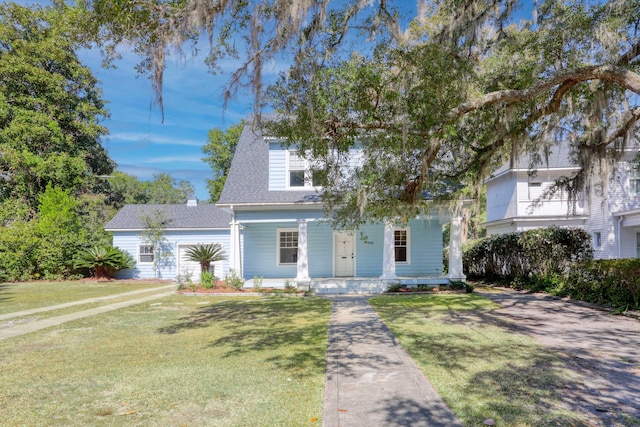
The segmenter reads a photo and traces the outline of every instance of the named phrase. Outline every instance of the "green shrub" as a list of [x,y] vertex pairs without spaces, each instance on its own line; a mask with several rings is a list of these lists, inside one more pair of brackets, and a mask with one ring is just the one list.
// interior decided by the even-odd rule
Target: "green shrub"
[[261,276],[254,276],[253,281],[253,292],[261,292],[262,288],[263,281],[263,277]]
[[134,260],[130,254],[116,247],[94,247],[89,249],[81,250],[74,259],[74,268],[79,269],[87,269],[92,270],[95,277],[99,279],[112,277],[114,272],[124,269],[131,268],[135,265]]
[[36,228],[37,224],[35,221],[26,222],[16,221],[7,226],[0,226],[0,282],[28,280],[39,277],[42,272],[38,267],[38,252],[41,244],[41,240]]
[[471,279],[484,280],[502,283],[518,288],[529,288],[533,285],[539,286],[545,282],[548,277],[561,276],[567,273],[574,262],[592,259],[591,237],[584,230],[553,227],[544,228],[493,236],[470,243],[463,248],[463,263],[467,277]]
[[566,283],[558,293],[559,295],[594,303],[620,308],[640,309],[640,259],[619,259],[615,260],[596,260],[576,263],[571,270],[567,277]]
[[213,273],[212,273],[208,271],[203,271],[205,272],[201,272],[200,285],[205,289],[209,289],[213,288],[214,284],[214,278]]
[[296,286],[295,286],[288,280],[286,280],[285,283],[284,289],[285,293],[295,293],[297,290]]
[[244,281],[242,278],[238,277],[236,273],[232,270],[229,276],[226,277],[225,280],[227,286],[231,287],[236,290],[242,290],[242,289],[244,285]]
[[200,263],[202,273],[209,271],[212,262],[220,261],[227,259],[221,244],[217,243],[213,243],[211,244],[199,244],[187,250],[186,255],[189,260]]
[[393,284],[392,284],[388,287],[387,292],[399,292],[403,287],[404,289],[404,285],[397,283]]

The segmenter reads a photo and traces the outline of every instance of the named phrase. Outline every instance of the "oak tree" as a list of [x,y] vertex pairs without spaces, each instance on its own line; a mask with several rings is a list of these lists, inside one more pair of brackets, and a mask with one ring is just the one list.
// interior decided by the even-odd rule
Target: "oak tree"
[[[301,153],[319,161],[329,173],[325,202],[357,220],[405,216],[423,208],[424,197],[452,193],[470,184],[479,189],[484,177],[505,160],[517,158],[524,150],[532,153],[532,169],[539,167],[558,141],[570,144],[579,171],[560,182],[573,194],[590,186],[594,176],[605,182],[611,167],[628,146],[634,145],[640,109],[639,38],[640,3],[635,0],[598,1],[588,0],[541,0],[534,2],[512,0],[418,1],[413,9],[403,1],[253,0],[186,0],[180,1],[142,0],[118,2],[96,0],[79,2],[81,13],[91,15],[85,34],[93,35],[111,54],[118,43],[132,43],[144,59],[139,66],[151,76],[160,105],[164,58],[173,50],[197,41],[202,31],[210,35],[209,64],[215,68],[226,55],[242,58],[224,94],[229,98],[242,83],[253,86],[257,111],[263,102],[262,65],[287,51],[293,66],[269,92],[268,102],[283,118],[269,127],[270,132],[300,146]],[[350,173],[345,170],[346,152],[354,145],[363,149],[363,165]]]

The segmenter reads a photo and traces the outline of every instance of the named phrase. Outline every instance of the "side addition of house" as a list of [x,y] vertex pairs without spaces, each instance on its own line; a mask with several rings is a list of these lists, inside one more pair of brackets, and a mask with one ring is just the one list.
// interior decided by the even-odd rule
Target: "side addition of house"
[[[151,278],[177,280],[180,276],[198,281],[200,272],[200,265],[188,259],[186,255],[187,250],[197,244],[220,243],[227,256],[227,260],[215,262],[212,266],[212,273],[219,278],[225,278],[229,269],[228,259],[229,253],[229,224],[232,216],[212,204],[200,204],[195,200],[191,200],[184,204],[157,204],[125,205],[105,227],[107,231],[113,232],[113,245],[130,253],[136,262],[135,268],[116,273],[118,278]],[[149,228],[152,224],[156,235],[155,240],[149,236],[154,231]]]

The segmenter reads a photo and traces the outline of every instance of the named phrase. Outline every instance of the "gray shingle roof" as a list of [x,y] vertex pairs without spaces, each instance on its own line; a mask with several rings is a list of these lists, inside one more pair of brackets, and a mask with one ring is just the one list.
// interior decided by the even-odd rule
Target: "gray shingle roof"
[[[577,163],[575,161],[571,151],[572,149],[566,140],[550,146],[547,157],[543,152],[539,152],[541,163],[535,164],[535,169],[541,170],[548,169],[571,169],[577,167]],[[530,153],[526,152],[519,155],[513,167],[509,161],[492,173],[492,176],[496,176],[510,169],[519,170],[528,170],[531,166],[532,158]]]
[[212,204],[200,204],[196,206],[188,206],[185,204],[141,204],[139,205],[131,204],[123,207],[105,227],[106,230],[140,230],[145,229],[144,218],[149,217],[153,218],[156,212],[161,212],[165,220],[167,229],[220,229],[229,228],[229,224],[231,220],[231,215]]
[[249,203],[264,204],[293,203],[319,202],[319,195],[314,191],[269,191],[268,187],[269,175],[269,145],[263,136],[261,129],[252,127],[252,120],[247,120],[239,141],[224,188],[217,203],[222,205],[243,204]]

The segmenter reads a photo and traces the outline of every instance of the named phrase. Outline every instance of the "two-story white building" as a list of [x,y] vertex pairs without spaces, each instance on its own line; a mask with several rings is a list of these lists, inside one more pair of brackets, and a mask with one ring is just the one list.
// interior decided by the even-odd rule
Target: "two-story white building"
[[577,171],[578,167],[572,159],[567,144],[552,146],[548,157],[534,175],[530,173],[530,155],[524,155],[514,164],[506,164],[494,172],[486,181],[486,186],[487,236],[554,225],[561,227],[581,227],[592,236],[595,258],[603,259],[640,257],[640,171],[632,163],[637,151],[628,151],[613,169],[604,192],[601,185],[593,185],[589,195],[580,195],[574,205],[566,191],[560,191],[550,197],[545,197],[545,191],[560,177],[569,177]]

